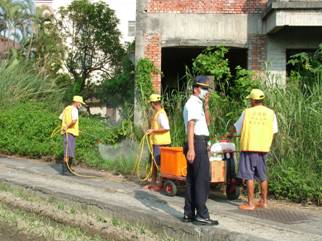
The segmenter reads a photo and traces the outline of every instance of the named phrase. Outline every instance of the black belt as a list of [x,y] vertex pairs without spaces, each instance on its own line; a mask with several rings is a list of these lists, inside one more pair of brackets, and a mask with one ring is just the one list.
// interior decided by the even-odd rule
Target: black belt
[[201,135],[194,135],[194,139],[197,140],[204,141],[208,141],[209,140],[209,136]]

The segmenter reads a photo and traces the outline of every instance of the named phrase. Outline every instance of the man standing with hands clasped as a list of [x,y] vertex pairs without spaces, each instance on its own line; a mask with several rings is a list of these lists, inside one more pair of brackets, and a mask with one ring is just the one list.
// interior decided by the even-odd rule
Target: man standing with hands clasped
[[[250,100],[251,107],[244,110],[238,120],[230,130],[228,137],[236,133],[241,135],[240,144],[240,156],[238,177],[247,181],[248,197],[248,202],[239,206],[240,210],[255,210],[256,207],[261,208],[266,208],[268,205],[267,199],[268,189],[268,183],[266,173],[266,159],[270,149],[274,136],[278,131],[277,119],[274,111],[264,106],[264,100],[265,96],[263,91],[254,88],[246,98]],[[257,204],[254,203],[254,178],[260,182],[261,192],[261,198]]]
[[187,173],[186,184],[185,201],[183,222],[193,222],[200,225],[218,225],[218,221],[210,219],[208,210],[206,204],[208,197],[210,185],[210,175],[209,166],[210,166],[208,154],[207,145],[209,138],[209,132],[208,127],[210,120],[208,101],[209,96],[208,92],[209,86],[209,80],[207,76],[196,76],[193,86],[193,93],[184,106],[183,116],[187,135],[187,143],[185,144],[184,151],[187,161]]

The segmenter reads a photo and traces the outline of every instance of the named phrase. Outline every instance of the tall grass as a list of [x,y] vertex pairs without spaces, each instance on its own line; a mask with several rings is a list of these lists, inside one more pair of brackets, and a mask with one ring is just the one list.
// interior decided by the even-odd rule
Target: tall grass
[[[286,156],[292,158],[294,162],[297,160],[303,160],[298,163],[301,167],[308,166],[312,168],[316,168],[316,161],[322,158],[322,84],[316,83],[305,96],[298,88],[290,86],[285,89],[271,88],[266,90],[268,96],[267,100],[267,104],[273,108],[277,115],[279,126],[279,133],[276,137],[276,144],[273,150],[275,156],[282,157]],[[312,160],[312,162],[308,162],[308,160]]]
[[[322,82],[317,81],[307,92],[303,93],[298,86],[292,85],[285,88],[262,86],[262,88],[266,94],[265,105],[273,109],[277,115],[279,130],[275,137],[271,152],[267,162],[270,181],[271,194],[278,198],[287,198],[299,202],[303,202],[312,201],[319,204],[322,204]],[[216,93],[212,93],[210,99],[210,109],[212,121],[210,128],[210,134],[212,138],[219,139],[221,135],[225,134],[228,130],[238,118],[242,112],[249,104],[247,100],[239,101],[233,99],[225,96],[221,96]],[[183,107],[192,92],[178,90],[170,93],[165,98],[164,105],[169,114],[172,142],[173,146],[182,146],[186,138],[184,128],[182,113]],[[238,138],[235,143],[238,145]]]
[[60,88],[56,85],[55,80],[47,76],[44,76],[37,73],[32,64],[22,61],[16,60],[9,60],[0,62],[0,107],[9,106],[23,101],[30,100],[49,101],[51,106],[56,107],[61,106],[64,90]]
[[266,90],[268,96],[267,101],[268,106],[272,107],[276,111],[279,127],[279,132],[276,136],[272,150],[272,156],[268,162],[270,175],[272,180],[271,190],[276,197],[287,197],[298,202],[307,201],[313,201],[322,205],[322,82],[316,81],[317,82],[304,93],[298,87],[290,86],[284,89],[272,88]]

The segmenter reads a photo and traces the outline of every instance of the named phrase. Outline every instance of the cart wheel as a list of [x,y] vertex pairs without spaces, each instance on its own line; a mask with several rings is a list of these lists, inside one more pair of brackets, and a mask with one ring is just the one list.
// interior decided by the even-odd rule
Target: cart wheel
[[239,198],[240,194],[240,187],[236,186],[238,185],[228,184],[226,187],[226,195],[228,200],[235,200]]
[[171,196],[175,196],[177,192],[177,188],[175,183],[174,182],[170,180],[166,180],[163,185],[163,188],[166,195]]

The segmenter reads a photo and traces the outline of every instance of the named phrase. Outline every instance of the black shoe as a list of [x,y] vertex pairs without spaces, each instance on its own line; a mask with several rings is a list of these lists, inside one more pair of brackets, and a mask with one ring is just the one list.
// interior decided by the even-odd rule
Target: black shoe
[[202,218],[197,216],[194,220],[194,224],[199,225],[217,225],[220,223],[216,220],[213,220],[209,218]]
[[66,175],[67,169],[64,163],[62,163],[61,166],[61,173],[62,175]]
[[182,221],[186,223],[193,222],[194,220],[194,218],[187,215],[184,215],[182,219]]

